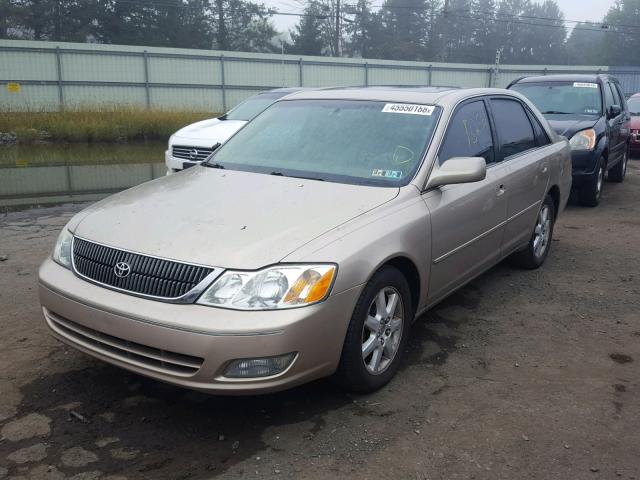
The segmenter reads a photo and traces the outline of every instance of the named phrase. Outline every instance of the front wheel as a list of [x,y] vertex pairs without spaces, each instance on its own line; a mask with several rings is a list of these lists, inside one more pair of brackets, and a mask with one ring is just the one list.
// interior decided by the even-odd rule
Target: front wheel
[[516,253],[513,258],[520,267],[528,269],[536,269],[542,265],[548,255],[551,245],[555,220],[555,206],[553,200],[550,195],[546,195],[537,217],[533,233],[527,246],[524,250]]
[[582,186],[579,192],[579,199],[581,204],[585,206],[594,207],[598,205],[600,200],[604,183],[605,173],[605,162],[604,158],[601,158],[598,164],[596,171],[590,180],[586,184]]
[[355,392],[366,393],[377,390],[390,381],[398,369],[406,342],[413,312],[408,282],[402,273],[394,267],[386,266],[377,272],[366,285],[355,307],[347,332],[340,361],[335,378],[344,388]]
[[609,171],[608,178],[610,181],[619,183],[623,182],[625,177],[627,168],[628,152],[628,148],[626,148],[622,159]]

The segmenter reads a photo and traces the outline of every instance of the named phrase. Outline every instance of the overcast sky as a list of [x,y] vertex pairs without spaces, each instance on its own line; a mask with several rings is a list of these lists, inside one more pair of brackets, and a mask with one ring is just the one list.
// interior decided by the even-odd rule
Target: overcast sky
[[[566,19],[583,21],[587,20],[596,21],[600,21],[613,3],[613,0],[557,0],[558,4],[563,11]],[[283,12],[300,12],[304,9],[301,5],[305,1],[291,0],[262,0],[267,7],[274,7]],[[286,31],[298,22],[299,17],[277,15],[273,17],[274,22],[279,30]],[[347,3],[356,3],[355,1],[343,0]],[[574,24],[568,24],[569,28]]]

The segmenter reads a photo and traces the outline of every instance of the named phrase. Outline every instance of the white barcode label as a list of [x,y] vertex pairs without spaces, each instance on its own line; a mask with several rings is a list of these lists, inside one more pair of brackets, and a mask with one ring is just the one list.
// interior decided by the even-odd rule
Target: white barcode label
[[387,113],[398,113],[407,114],[422,115],[431,116],[435,108],[434,106],[414,104],[392,103],[388,103],[383,107],[382,112]]
[[598,84],[594,83],[578,82],[574,82],[573,85],[573,87],[582,88],[598,88]]

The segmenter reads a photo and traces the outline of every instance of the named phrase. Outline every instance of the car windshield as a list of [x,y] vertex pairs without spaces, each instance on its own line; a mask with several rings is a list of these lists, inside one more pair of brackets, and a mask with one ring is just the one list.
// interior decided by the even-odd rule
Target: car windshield
[[599,84],[590,82],[549,82],[535,83],[517,83],[510,88],[527,97],[543,114],[575,114],[600,115],[602,111],[602,104]]
[[276,103],[238,132],[207,162],[208,166],[345,183],[386,186],[399,186],[409,183],[419,166],[440,114],[440,107],[422,105],[389,103],[374,101],[316,100],[291,100]]
[[228,120],[235,120],[248,121],[263,111],[279,98],[283,97],[287,93],[263,93],[252,97],[243,102],[224,115],[223,119]]
[[628,107],[631,114],[631,115],[636,116],[640,116],[640,97],[635,97],[628,100]]

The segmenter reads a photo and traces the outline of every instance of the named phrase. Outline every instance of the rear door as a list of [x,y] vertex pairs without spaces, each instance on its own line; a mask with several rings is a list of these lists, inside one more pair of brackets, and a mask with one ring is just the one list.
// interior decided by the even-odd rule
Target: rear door
[[612,85],[615,89],[620,99],[621,103],[620,105],[623,111],[622,113],[623,117],[621,124],[620,135],[620,141],[622,145],[622,152],[625,153],[627,146],[629,142],[631,133],[630,128],[630,123],[631,117],[629,113],[629,108],[623,91],[621,85],[617,82],[612,82]]
[[496,157],[494,138],[485,102],[482,98],[477,98],[458,105],[450,121],[436,161],[441,164],[454,157],[484,157],[487,164],[487,176],[483,181],[471,183],[444,186],[432,189],[423,194],[423,199],[430,211],[432,238],[432,251],[429,293],[429,304],[435,303],[456,288],[496,263],[499,258],[507,207],[504,181],[505,167],[495,162]]
[[505,179],[507,203],[507,216],[501,251],[501,255],[505,256],[527,243],[533,231],[534,223],[548,188],[550,172],[545,148],[550,142],[540,124],[520,101],[511,97],[494,97],[489,101],[498,141],[498,158],[507,170]]

